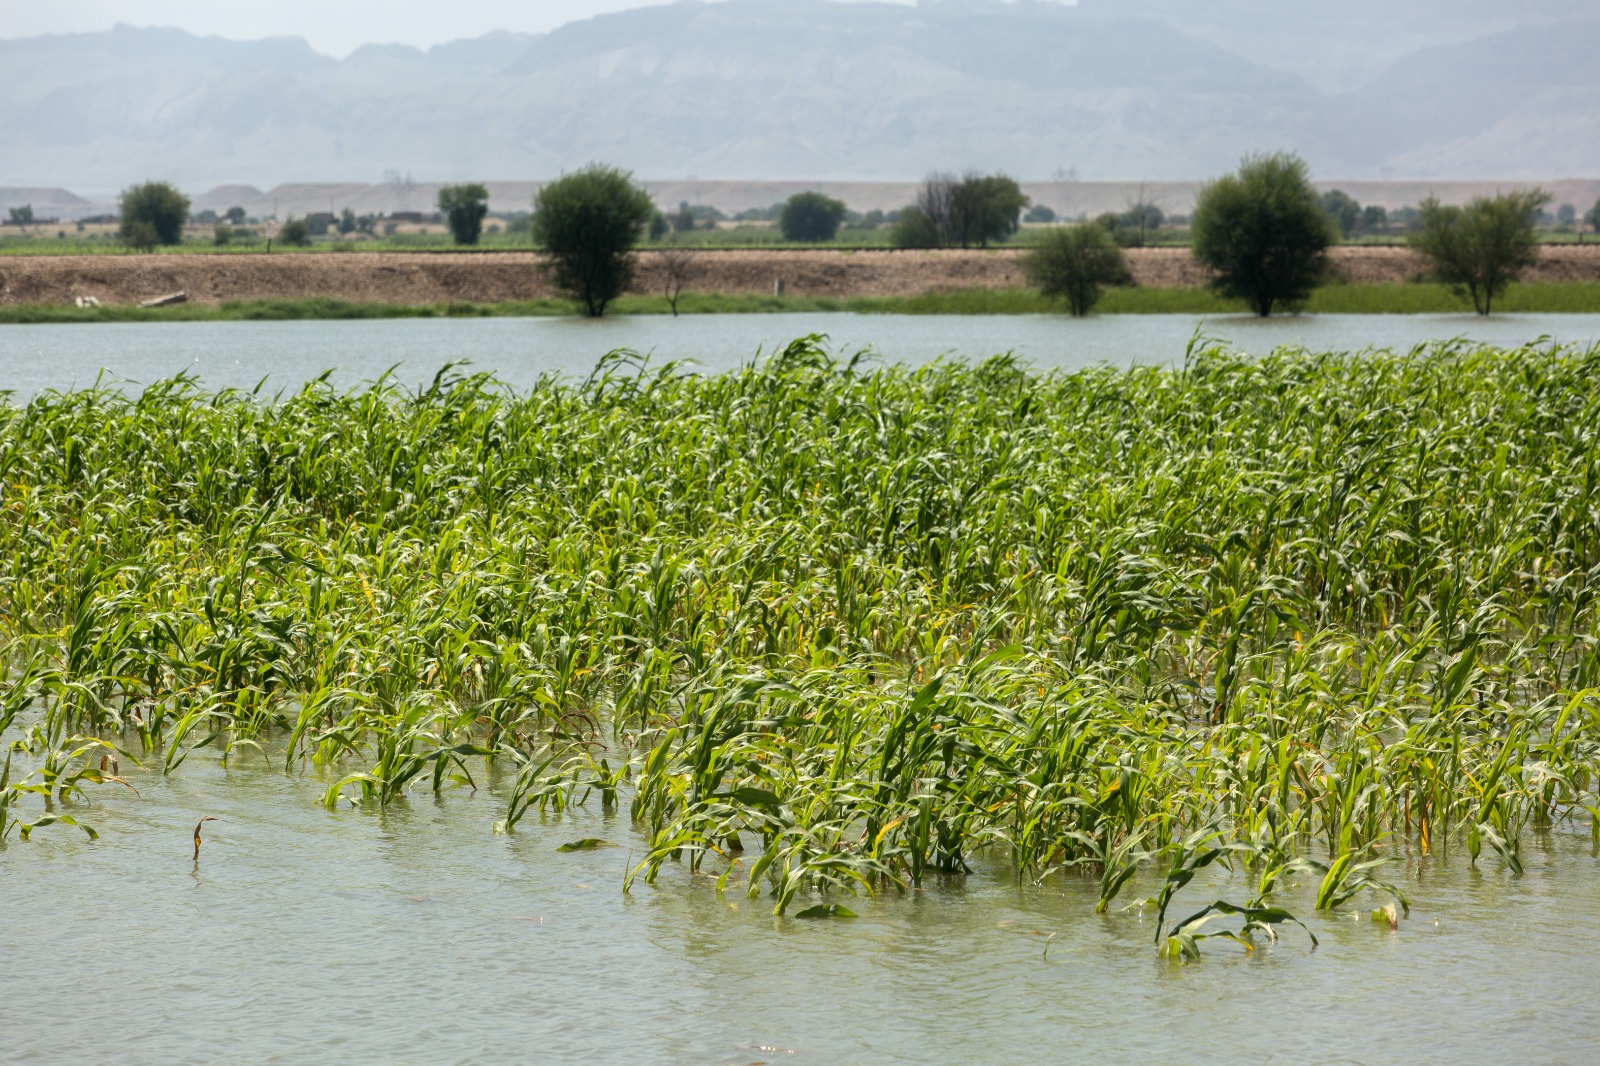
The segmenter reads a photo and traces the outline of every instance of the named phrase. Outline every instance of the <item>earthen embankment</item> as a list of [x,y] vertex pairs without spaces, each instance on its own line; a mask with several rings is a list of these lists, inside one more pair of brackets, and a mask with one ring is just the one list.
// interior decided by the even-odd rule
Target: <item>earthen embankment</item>
[[[329,297],[358,302],[415,305],[452,301],[487,303],[540,299],[556,295],[537,254],[517,252],[345,253],[23,256],[0,258],[0,304],[64,304],[89,296],[105,304],[128,304],[179,291],[201,305],[217,305],[230,300]],[[794,250],[707,250],[694,252],[687,290],[728,293],[771,293],[779,280],[787,294],[822,297],[887,297],[974,288],[1005,289],[1025,286],[1018,250],[861,251],[798,249]],[[1336,275],[1355,283],[1405,282],[1420,277],[1425,267],[1412,252],[1399,247],[1344,247],[1333,250]],[[1136,284],[1149,287],[1183,287],[1203,284],[1208,276],[1184,248],[1132,249],[1127,256]],[[1545,247],[1528,281],[1600,281],[1600,245]],[[632,292],[660,293],[664,276],[658,255],[641,251]]]

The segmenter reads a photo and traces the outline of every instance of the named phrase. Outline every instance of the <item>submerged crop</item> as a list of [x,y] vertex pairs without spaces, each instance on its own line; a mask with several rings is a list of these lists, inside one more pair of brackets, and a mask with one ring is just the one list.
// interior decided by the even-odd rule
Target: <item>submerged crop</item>
[[[1192,956],[1213,919],[1236,920],[1231,937],[1294,920],[1271,900],[1286,875],[1312,876],[1319,908],[1405,897],[1380,877],[1389,849],[1462,846],[1517,873],[1529,830],[1574,820],[1598,833],[1600,491],[1600,349],[1431,347],[1404,354],[1240,356],[1198,348],[1181,368],[1036,375],[1009,359],[875,370],[829,360],[812,337],[738,373],[703,377],[618,354],[581,385],[548,379],[526,393],[450,371],[415,393],[386,382],[344,394],[321,382],[273,400],[170,380],[134,397],[101,390],[46,395],[0,411],[0,634],[7,668],[0,723],[20,757],[0,784],[0,836],[84,814],[87,787],[116,782],[119,754],[177,771],[202,749],[319,777],[326,805],[402,803],[410,792],[501,780],[506,832],[532,811],[625,803],[651,843],[630,881],[680,860],[773,895],[778,912],[815,893],[902,888],[993,853],[1029,877],[1067,868],[1097,879],[1107,908],[1139,869],[1164,874],[1157,939],[1164,952]],[[1175,893],[1212,862],[1246,864],[1256,895],[1175,920]]]

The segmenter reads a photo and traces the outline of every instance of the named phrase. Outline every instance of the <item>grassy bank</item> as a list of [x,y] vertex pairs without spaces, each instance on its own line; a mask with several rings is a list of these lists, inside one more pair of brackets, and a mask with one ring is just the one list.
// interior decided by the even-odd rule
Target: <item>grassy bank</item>
[[[0,307],[0,324],[105,322],[214,321],[264,321],[306,319],[366,319],[422,317],[556,316],[577,314],[571,301],[546,300],[480,304],[461,301],[413,306],[355,302],[326,298],[230,301],[218,307],[187,304],[158,308],[24,304]],[[1063,306],[1028,290],[971,289],[903,297],[775,297],[764,294],[685,293],[678,303],[681,314],[818,312],[825,311],[891,314],[1062,314]],[[1439,284],[1377,285],[1335,285],[1318,290],[1302,310],[1314,314],[1470,313],[1470,301]],[[1096,311],[1100,314],[1246,314],[1247,307],[1204,289],[1122,288],[1108,291]],[[1516,284],[1496,306],[1496,313],[1600,313],[1600,282]],[[611,305],[615,314],[670,314],[670,304],[661,296],[626,296]]]
[[[1166,952],[1192,957],[1206,934],[1293,933],[1286,897],[1318,911],[1406,907],[1383,860],[1461,847],[1490,879],[1515,876],[1540,835],[1566,822],[1600,833],[1600,534],[1593,503],[1600,474],[1600,350],[1444,348],[1406,355],[1192,353],[1183,368],[1031,374],[1009,359],[868,370],[833,363],[808,339],[737,373],[690,376],[612,356],[581,386],[547,378],[525,393],[447,372],[419,393],[384,384],[342,393],[321,382],[280,399],[202,392],[182,378],[134,395],[87,390],[0,408],[1,733],[20,741],[0,780],[0,834],[25,833],[45,847],[130,758],[182,773],[185,762],[222,757],[245,773],[265,760],[341,819],[468,786],[497,797],[499,830],[559,843],[540,815],[587,802],[627,816],[649,839],[630,884],[702,870],[791,914],[852,892],[904,891],[986,855],[1025,876],[1085,879],[1109,910],[1139,870],[1160,884],[1141,930]],[[1251,870],[1241,898],[1207,907],[1184,885],[1213,862]]]

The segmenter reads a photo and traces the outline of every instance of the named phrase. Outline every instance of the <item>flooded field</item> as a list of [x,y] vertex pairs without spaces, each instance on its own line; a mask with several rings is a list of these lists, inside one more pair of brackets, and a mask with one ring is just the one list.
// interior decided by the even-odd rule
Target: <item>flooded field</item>
[[[143,799],[106,793],[92,813],[103,837],[95,845],[65,831],[0,848],[0,882],[9,903],[0,928],[0,998],[5,1004],[5,1057],[17,1061],[459,1063],[547,1061],[744,1063],[1023,1062],[1055,1057],[1105,1062],[1288,1063],[1486,1062],[1585,1063],[1592,1060],[1599,959],[1589,946],[1600,927],[1600,865],[1584,841],[1562,833],[1535,842],[1519,879],[1490,862],[1471,870],[1464,858],[1407,862],[1398,876],[1415,902],[1398,933],[1357,914],[1307,918],[1322,944],[1313,952],[1298,930],[1251,953],[1226,944],[1189,967],[1154,957],[1150,913],[1093,914],[1096,882],[1057,875],[1038,885],[994,867],[875,901],[851,900],[855,921],[774,919],[768,904],[676,871],[654,887],[620,892],[623,869],[648,846],[626,822],[585,813],[548,818],[508,836],[487,832],[503,799],[465,790],[378,813],[322,811],[317,786],[246,764],[230,772],[199,756],[171,778],[134,774]],[[190,832],[200,815],[213,814],[198,868],[190,860]],[[595,835],[622,847],[561,854],[559,843]],[[1229,890],[1227,879],[1212,879],[1195,897]]]
[[[1600,466],[1600,319],[1465,321],[1500,340],[1411,347],[1455,320],[1330,321],[1209,322],[1235,345],[1188,345],[1194,320],[921,319],[731,317],[667,319],[17,327],[0,331],[14,402],[0,408],[0,890],[0,1060],[26,1062],[980,1062],[1587,1062],[1593,1057],[1600,892],[1600,532],[1594,506]],[[186,367],[204,382],[83,388],[111,363],[118,378],[143,384]],[[799,327],[831,335],[830,345],[761,332]],[[437,367],[462,354],[495,379]],[[656,352],[655,370],[618,355],[618,346]],[[208,392],[268,377],[264,395]],[[850,364],[875,328],[884,355]],[[298,387],[334,365],[338,384]],[[663,367],[698,352],[695,374]]]

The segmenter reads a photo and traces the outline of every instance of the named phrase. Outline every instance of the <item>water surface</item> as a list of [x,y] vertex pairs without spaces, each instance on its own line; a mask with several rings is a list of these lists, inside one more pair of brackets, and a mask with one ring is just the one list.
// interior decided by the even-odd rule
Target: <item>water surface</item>
[[1080,320],[1054,315],[938,316],[806,313],[611,317],[596,321],[577,318],[415,319],[344,321],[120,323],[0,326],[0,386],[24,398],[46,388],[67,389],[89,385],[101,374],[140,385],[182,372],[196,374],[207,386],[252,389],[265,378],[269,390],[292,389],[326,371],[344,386],[372,380],[392,367],[406,385],[428,380],[446,361],[461,359],[523,388],[548,373],[582,377],[610,350],[629,347],[659,360],[692,359],[706,372],[734,368],[808,333],[825,334],[831,350],[845,357],[869,348],[883,361],[916,364],[949,355],[978,359],[1010,351],[1040,369],[1178,362],[1197,330],[1256,355],[1283,345],[1302,345],[1320,351],[1357,351],[1376,346],[1397,349],[1457,337],[1511,347],[1546,337],[1585,345],[1600,342],[1600,315],[1338,315],[1281,317],[1162,315],[1103,316]]
[[[1415,904],[1397,933],[1372,923],[1366,911],[1315,917],[1304,889],[1289,896],[1323,943],[1315,952],[1297,929],[1249,954],[1218,940],[1198,965],[1181,966],[1155,957],[1149,916],[1093,914],[1094,887],[1071,878],[1020,884],[998,866],[901,896],[852,901],[856,921],[773,919],[768,898],[751,900],[669,864],[658,884],[621,892],[623,869],[645,849],[626,821],[593,811],[525,821],[512,836],[491,833],[503,801],[490,790],[417,797],[385,814],[318,807],[319,781],[267,772],[257,761],[225,771],[199,751],[170,779],[135,771],[141,796],[101,787],[86,817],[104,834],[97,844],[60,825],[0,847],[5,910],[0,920],[0,1059],[7,1062],[690,1063],[1153,1062],[1246,1063],[1593,1062],[1600,977],[1600,862],[1574,833],[1529,840],[1526,875],[1516,879],[1496,864],[1430,859],[1393,867]],[[1188,888],[1185,905],[1247,894],[1243,879]],[[199,864],[191,863],[190,835],[201,814],[213,814]],[[595,835],[620,848],[560,854],[558,844]]]

